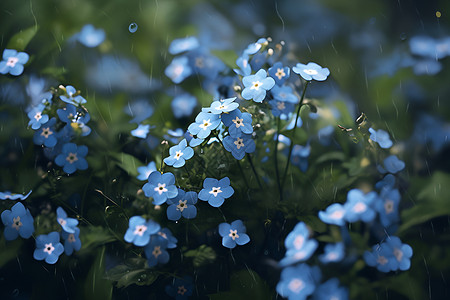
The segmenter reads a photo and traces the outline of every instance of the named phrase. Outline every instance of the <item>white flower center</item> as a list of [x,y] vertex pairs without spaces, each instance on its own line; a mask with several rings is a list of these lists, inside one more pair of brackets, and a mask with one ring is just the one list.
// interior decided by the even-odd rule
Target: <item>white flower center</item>
[[384,265],[389,261],[385,258],[387,257],[382,256],[378,256],[377,263],[381,265]]
[[338,256],[339,255],[335,252],[331,252],[326,255],[326,256],[329,261],[333,261],[337,260]]
[[235,124],[236,128],[238,128],[242,126],[244,126],[243,119],[240,119],[237,115],[236,118],[231,121]]
[[76,240],[74,234],[69,234],[68,238],[67,239],[70,243],[74,243]]
[[386,214],[389,214],[393,212],[394,208],[394,204],[392,200],[387,200],[384,204],[384,206]]
[[230,237],[234,240],[237,238],[239,238],[239,235],[237,234],[237,230],[232,230],[230,229],[229,237]]
[[243,139],[241,138],[237,138],[235,142],[234,143],[236,146],[238,150],[242,147],[244,147]]
[[187,201],[188,200],[179,200],[179,204],[177,206],[177,210],[179,210],[181,212],[189,206],[186,205]]
[[359,202],[353,207],[353,211],[356,213],[361,213],[365,211],[366,211],[367,207],[366,204],[362,203],[363,202]]
[[165,189],[166,184],[164,183],[160,184],[162,183],[158,183],[158,186],[154,188],[154,191],[158,192],[160,196],[163,193],[168,191],[166,187]]
[[184,66],[178,65],[174,67],[173,72],[175,76],[176,77],[180,76],[182,73],[184,69],[183,67]]
[[305,239],[302,235],[300,235],[296,237],[293,243],[295,248],[298,250],[302,248],[304,243]]
[[39,121],[42,117],[42,116],[41,112],[37,112],[34,117],[36,121]]
[[213,187],[209,193],[210,194],[214,195],[214,197],[217,197],[218,194],[224,191],[221,191],[221,187]]
[[344,211],[343,210],[339,210],[337,211],[333,211],[335,212],[331,213],[329,217],[332,219],[337,220],[343,219],[342,218],[344,214]]
[[206,130],[211,124],[210,119],[206,120],[203,120],[203,124],[202,124],[198,126],[204,130]]
[[160,248],[160,246],[155,246],[153,252],[152,250],[152,254],[156,259],[160,254],[161,256],[162,252]]
[[180,151],[182,150],[178,150],[177,152],[176,150],[175,159],[177,160],[181,159],[180,158],[183,154],[184,153]]
[[77,153],[69,153],[66,158],[67,161],[71,164],[78,160],[77,155]]
[[42,131],[41,136],[44,136],[46,138],[50,137],[49,136],[53,134],[53,132],[51,131],[49,127],[47,128],[43,128]]
[[301,280],[297,278],[291,280],[288,286],[289,289],[293,292],[297,294],[305,287],[305,283]]
[[256,81],[252,82],[252,84],[251,89],[259,90],[259,89],[262,84],[260,81]]
[[394,255],[399,262],[401,261],[403,257],[403,253],[400,249],[396,248],[394,248],[394,252],[393,250]]
[[277,104],[277,108],[280,110],[284,110],[285,109],[285,105],[284,102],[278,101]]
[[20,216],[16,216],[18,217],[13,218],[13,222],[12,227],[18,231],[19,231],[20,227],[23,225],[20,219]]
[[178,286],[178,291],[177,293],[181,295],[184,295],[187,291],[187,289],[183,286]]
[[49,255],[51,255],[55,248],[53,247],[52,243],[48,243],[50,244],[45,244],[44,252],[45,252]]
[[61,226],[65,226],[67,222],[64,218],[59,218],[58,221]]
[[316,75],[318,74],[317,70],[311,69],[304,69],[303,72],[309,75]]
[[16,57],[9,57],[7,61],[6,65],[12,68],[15,67],[15,66],[19,59]]
[[143,225],[139,225],[135,227],[134,235],[143,236],[144,232],[147,230],[147,226]]
[[286,76],[286,75],[283,69],[282,68],[278,68],[276,73],[275,76],[278,77],[279,81],[280,80],[284,77]]

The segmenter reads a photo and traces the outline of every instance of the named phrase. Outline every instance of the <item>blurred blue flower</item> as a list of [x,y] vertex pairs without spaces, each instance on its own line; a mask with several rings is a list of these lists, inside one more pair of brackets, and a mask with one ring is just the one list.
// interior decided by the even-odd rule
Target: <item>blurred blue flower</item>
[[251,55],[255,54],[261,49],[263,45],[268,43],[267,39],[265,38],[260,38],[254,43],[249,44],[243,52],[244,55]]
[[57,114],[60,120],[65,123],[70,124],[72,121],[77,115],[77,111],[75,106],[71,104],[67,104],[66,107],[57,110]]
[[252,70],[250,65],[248,61],[248,56],[241,56],[237,58],[236,63],[236,65],[240,68],[238,69],[233,69],[233,70],[235,73],[244,77],[250,75]]
[[373,246],[371,251],[364,251],[363,258],[367,265],[375,267],[380,271],[386,273],[395,269],[397,269],[397,263],[392,251],[385,243],[381,243],[383,244],[378,244]]
[[168,295],[176,299],[177,300],[184,300],[189,298],[193,293],[194,287],[192,278],[189,276],[185,276],[182,278],[173,278],[173,281],[171,285],[166,285],[165,290]]
[[14,76],[17,76],[23,73],[24,67],[23,65],[28,62],[29,58],[28,54],[24,52],[18,52],[12,49],[5,49],[3,52],[3,59],[0,63],[0,74],[10,74]]
[[442,69],[442,64],[439,62],[433,59],[429,59],[425,60],[421,60],[416,62],[413,66],[413,70],[416,75],[435,75],[441,71]]
[[317,134],[319,142],[324,146],[329,146],[331,142],[331,139],[335,129],[335,127],[331,125],[329,125],[319,129]]
[[78,220],[72,218],[68,218],[67,214],[62,207],[58,207],[56,211],[57,213],[57,220],[58,222],[61,226],[63,230],[64,231],[68,233],[74,233],[75,231],[75,229],[78,224]]
[[399,238],[395,236],[389,236],[384,244],[391,249],[392,253],[395,258],[396,262],[396,267],[391,270],[394,271],[399,270],[404,271],[409,269],[411,264],[410,258],[412,257],[413,251],[411,247],[407,244],[403,244]]
[[2,222],[5,225],[4,234],[5,239],[9,241],[16,239],[19,235],[23,238],[28,239],[34,232],[34,220],[29,210],[25,208],[22,203],[18,202],[9,210],[4,210],[1,215]]
[[183,93],[179,95],[178,95],[173,99],[171,103],[172,111],[175,117],[177,118],[188,117],[192,115],[194,109],[197,105],[197,98],[192,95],[188,93]]
[[167,228],[162,228],[161,230],[157,232],[156,238],[162,239],[167,241],[167,247],[168,249],[172,249],[176,248],[177,244],[178,241],[177,241],[176,237],[174,237],[171,231]]
[[237,97],[233,97],[231,98],[223,99],[215,101],[211,103],[210,108],[207,108],[211,113],[221,115],[219,114],[223,114],[225,115],[235,110],[239,107],[239,104],[235,102],[236,98]]
[[65,87],[66,95],[61,95],[60,98],[63,101],[69,104],[76,106],[83,104],[84,104],[87,102],[81,95],[77,95],[77,91],[73,86],[69,85]]
[[128,115],[133,117],[133,119],[129,122],[139,124],[146,119],[152,116],[154,110],[153,106],[148,103],[148,100],[144,99],[141,99],[134,101],[130,104],[129,102],[128,105],[124,107],[124,112]]
[[344,258],[345,254],[344,247],[344,243],[340,242],[339,243],[331,244],[332,243],[327,244],[324,248],[324,253],[321,255],[319,255],[319,259],[322,263],[326,264],[332,262],[339,262]]
[[409,44],[412,55],[413,54],[420,56],[427,57],[433,59],[438,59],[436,56],[436,41],[432,37],[426,36],[414,36],[409,40]]
[[213,114],[212,113],[200,112],[197,116],[195,120],[195,123],[190,124],[188,128],[188,130],[191,134],[196,135],[198,139],[199,138],[204,139],[210,135],[211,131],[215,129],[221,124],[221,120],[219,115]]
[[146,138],[148,133],[149,133],[150,127],[150,125],[146,124],[148,125],[139,124],[137,128],[131,131],[131,135],[135,136],[136,137],[144,139]]
[[392,189],[395,185],[396,181],[395,176],[391,174],[387,174],[387,175],[383,177],[383,179],[376,183],[375,186],[378,190],[388,189]]
[[318,215],[321,221],[327,224],[329,224],[341,226],[345,225],[344,215],[345,215],[346,210],[343,205],[338,203],[334,203],[327,207],[328,208],[324,211],[319,211]]
[[166,212],[169,220],[178,221],[182,216],[187,219],[192,219],[196,217],[197,213],[197,208],[194,206],[197,202],[197,193],[192,191],[186,192],[182,189],[178,189],[178,195],[174,198],[167,200],[168,207]]
[[231,137],[235,138],[239,137],[244,134],[249,134],[253,133],[252,120],[252,116],[248,113],[243,113],[238,109],[237,109],[229,113],[222,115],[222,121],[226,127],[227,126]]
[[50,148],[55,146],[57,142],[57,136],[55,126],[56,122],[56,118],[51,118],[49,121],[44,124],[41,125],[40,129],[36,132],[35,133],[33,137],[33,142],[37,145],[45,145],[46,147],[50,147]]
[[283,297],[287,298],[290,300],[303,300],[313,293],[315,289],[315,284],[311,268],[306,264],[303,263],[296,266],[291,267],[287,267],[283,269],[280,276],[280,280],[277,285],[276,289],[279,294]]
[[85,170],[88,168],[88,164],[85,158],[88,152],[87,146],[81,145],[77,145],[73,143],[65,143],[62,148],[62,153],[55,158],[55,162],[58,166],[63,167],[64,172],[68,174],[72,174],[77,170]]
[[151,235],[155,234],[161,229],[160,225],[152,220],[147,221],[143,218],[139,216],[134,216],[129,219],[129,227],[126,232],[124,236],[124,240],[129,243],[132,243],[137,246],[142,247],[148,244],[150,240]]
[[324,299],[333,300],[348,300],[349,298],[349,292],[347,288],[345,287],[339,287],[340,281],[336,278],[332,278],[317,287],[313,295],[313,300],[326,300]]
[[195,37],[191,36],[191,37],[182,38],[173,40],[170,45],[168,49],[170,54],[174,55],[178,54],[195,49],[200,46],[198,39]]
[[291,112],[293,112],[294,108],[294,104],[293,103],[277,100],[270,100],[269,103],[271,107],[271,111],[274,117],[279,117],[283,120],[286,120]]
[[187,53],[188,59],[189,57],[189,62],[191,67],[194,72],[202,75],[209,78],[216,78],[219,72],[224,71],[225,67],[224,63],[216,57],[210,54],[206,48],[197,48]]
[[25,195],[16,193],[12,193],[8,191],[2,192],[0,192],[0,200],[25,200],[32,192],[32,190],[31,190]]
[[181,167],[185,165],[185,160],[189,159],[194,155],[194,151],[191,147],[187,146],[187,142],[184,138],[179,144],[170,148],[169,151],[170,156],[165,158],[164,159],[164,163],[165,163],[170,166],[177,168]]
[[232,153],[233,157],[239,160],[241,160],[245,155],[245,153],[252,153],[255,151],[256,147],[255,143],[252,138],[253,137],[249,134],[242,134],[240,137],[234,138],[230,136],[226,136],[223,141],[224,148],[228,151]]
[[168,129],[167,131],[167,135],[164,135],[164,139],[165,139],[175,144],[180,142],[182,137],[184,137],[184,133],[183,129],[179,128],[175,129]]
[[413,142],[417,142],[426,145],[428,142],[434,151],[440,151],[444,146],[450,142],[450,124],[444,122],[440,120],[435,116],[434,116],[424,114],[419,116],[418,120],[416,121],[414,131],[412,136]]
[[167,199],[171,199],[177,196],[178,192],[177,188],[175,185],[175,176],[169,172],[162,174],[159,172],[152,172],[148,178],[148,183],[145,184],[142,189],[143,189],[145,196],[153,198],[153,205],[160,205],[166,202]]
[[301,77],[307,81],[313,80],[313,79],[317,81],[322,81],[326,80],[330,73],[329,69],[327,68],[323,68],[319,65],[315,63],[311,62],[310,62],[306,65],[299,63],[298,62],[296,66],[292,67],[293,72],[300,75]]
[[43,110],[45,109],[45,105],[43,104],[39,104],[39,105],[35,107],[28,112],[28,116],[30,120],[28,124],[33,130],[37,130],[38,129],[49,120],[49,118],[47,114],[43,114]]
[[289,86],[284,86],[286,85],[281,86],[275,85],[271,90],[272,95],[275,100],[292,103],[292,104],[296,104],[300,101],[299,100],[295,94],[293,92],[292,88]]
[[257,70],[261,68],[268,60],[268,58],[267,51],[265,51],[261,53],[256,53],[250,60],[250,64],[252,69],[255,70]]
[[86,24],[76,36],[77,40],[82,44],[87,47],[93,48],[99,46],[105,39],[106,35],[104,30],[102,29],[97,29],[91,24]]
[[353,189],[348,192],[347,196],[347,200],[344,206],[345,212],[344,219],[349,222],[355,222],[361,220],[364,222],[370,222],[375,218],[376,214],[372,207],[375,201],[379,200],[376,192],[370,192],[366,194],[362,191],[358,189]]
[[138,177],[136,178],[142,181],[143,181],[147,180],[149,176],[152,172],[157,171],[156,165],[154,161],[152,161],[146,166],[141,166],[137,168],[137,170],[139,173]]
[[[292,130],[295,126],[295,119],[296,121],[295,117],[293,117],[289,124],[286,127],[287,130]],[[298,128],[302,127],[303,123],[303,122],[300,116],[297,119],[297,126]]]
[[168,262],[170,258],[169,254],[166,249],[167,249],[168,241],[165,239],[157,238],[157,236],[153,235],[150,240],[150,242],[146,245],[144,249],[147,259],[148,265],[149,267],[153,267],[157,265],[158,264],[164,264]]
[[211,206],[215,207],[219,207],[223,204],[224,200],[230,197],[234,194],[234,189],[230,185],[230,180],[227,176],[219,180],[212,178],[206,178],[203,183],[203,189],[199,193],[198,197],[200,200],[207,201]]
[[390,139],[389,134],[385,131],[381,129],[377,130],[377,131],[370,127],[368,131],[371,133],[370,138],[372,141],[377,142],[380,146],[381,148],[386,149],[390,148],[393,144],[391,140]]
[[74,250],[78,252],[81,248],[81,241],[79,237],[80,231],[81,230],[77,227],[73,228],[75,229],[74,233],[69,233],[65,231],[62,231],[61,234],[62,238],[65,240],[64,245],[64,250],[66,255],[70,255],[72,254]]
[[219,233],[222,237],[222,244],[224,247],[232,249],[237,245],[245,245],[250,241],[250,237],[246,233],[246,228],[241,220],[236,220],[230,224],[224,223],[219,224]]
[[189,62],[188,57],[184,56],[178,56],[180,57],[175,57],[170,64],[165,70],[165,75],[171,79],[174,83],[178,84],[180,83],[186,78],[192,74],[192,70],[190,66],[189,67]]
[[393,189],[386,187],[382,188],[379,199],[380,200],[376,201],[374,206],[376,210],[379,214],[381,224],[386,228],[399,221],[399,215],[398,206],[401,199],[400,193],[397,189]]
[[253,99],[255,102],[260,103],[265,99],[266,95],[266,91],[271,89],[275,84],[274,78],[267,77],[267,73],[264,69],[260,69],[256,74],[243,77],[242,82],[243,82],[244,88],[241,94],[244,99],[249,100]]
[[31,98],[31,102],[30,104],[34,106],[46,102],[50,102],[52,98],[52,93],[48,91],[49,84],[46,79],[30,75],[28,83],[26,87],[26,91],[27,95]]
[[33,255],[34,259],[39,260],[44,260],[50,264],[55,264],[60,256],[64,251],[64,246],[60,242],[60,237],[59,233],[54,231],[46,235],[39,235],[36,239],[36,248]]
[[280,62],[276,62],[273,66],[268,69],[268,72],[270,76],[274,79],[276,84],[279,86],[283,85],[284,82],[289,78],[290,74],[290,68],[288,67],[283,67],[282,63]]
[[279,263],[280,266],[284,267],[309,259],[317,248],[319,243],[313,239],[309,239],[310,232],[305,223],[299,222],[295,227],[288,235],[285,240],[285,246],[287,250],[285,256]]
[[294,145],[292,149],[291,158],[291,163],[299,168],[302,172],[306,172],[306,171],[308,167],[308,158],[311,152],[311,147],[308,142],[305,146],[299,145]]
[[391,155],[386,158],[385,158],[383,162],[383,166],[379,165],[377,167],[378,171],[383,174],[388,172],[389,173],[395,174],[404,169],[405,165],[405,163],[399,159],[396,155]]

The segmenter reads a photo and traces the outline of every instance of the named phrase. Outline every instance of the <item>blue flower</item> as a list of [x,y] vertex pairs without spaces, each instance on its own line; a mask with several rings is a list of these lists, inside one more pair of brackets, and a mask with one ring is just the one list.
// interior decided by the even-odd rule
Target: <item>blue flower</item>
[[176,237],[174,237],[170,230],[167,228],[162,228],[161,230],[157,232],[156,238],[162,239],[166,241],[167,241],[167,247],[168,249],[172,249],[176,248],[177,244],[178,241],[177,241]]
[[252,120],[251,114],[247,113],[243,113],[237,109],[229,113],[222,115],[222,121],[228,128],[231,137],[235,138],[239,137],[243,134],[249,134],[253,133]]
[[125,113],[134,118],[129,122],[139,124],[146,119],[152,116],[154,111],[154,110],[153,106],[149,104],[147,99],[145,99],[141,98],[141,99],[135,101],[130,104],[130,103],[124,107],[124,111]]
[[198,48],[192,51],[187,54],[189,58],[189,62],[193,70],[197,73],[209,78],[216,78],[219,72],[221,72],[225,67],[224,63],[219,59],[211,54],[204,48]]
[[77,227],[73,228],[75,229],[74,233],[69,233],[65,231],[62,231],[61,234],[62,238],[65,240],[64,245],[64,250],[66,255],[70,255],[72,254],[74,250],[78,252],[81,248],[81,241],[79,237],[80,229]]
[[381,129],[380,129],[377,131],[376,132],[373,128],[369,128],[369,132],[371,133],[370,138],[372,141],[377,142],[380,146],[381,148],[386,149],[390,148],[393,144],[391,140],[390,139],[389,134],[385,131]]
[[70,124],[74,118],[76,118],[78,114],[75,106],[70,104],[65,107],[61,109],[58,109],[57,112],[58,115],[60,120],[65,123]]
[[1,215],[2,222],[5,226],[4,232],[4,236],[7,241],[16,239],[19,235],[23,238],[28,239],[33,234],[34,230],[34,221],[32,216],[29,210],[25,208],[22,203],[18,202],[9,210],[4,210]]
[[250,62],[252,69],[256,70],[261,68],[267,61],[267,51],[263,51],[265,52],[255,54],[251,59]]
[[58,232],[52,232],[47,235],[39,235],[36,239],[36,248],[34,252],[33,257],[37,260],[44,260],[50,264],[55,264],[60,256],[64,251],[64,246],[60,242],[60,236]]
[[135,136],[136,137],[144,139],[146,138],[148,133],[149,133],[150,127],[150,125],[147,125],[139,124],[137,128],[131,131],[131,135]]
[[167,249],[168,241],[164,239],[160,238],[159,238],[155,235],[154,234],[151,238],[150,242],[146,245],[144,249],[147,259],[148,265],[149,267],[153,267],[157,265],[158,264],[164,264],[168,262],[170,258],[169,254],[166,249]]
[[189,61],[187,57],[185,56],[181,56],[173,59],[171,63],[165,70],[165,75],[171,79],[174,83],[178,84],[180,83],[186,78],[192,74],[192,70],[190,66],[189,65]]
[[90,24],[86,24],[77,35],[77,40],[85,46],[91,48],[96,47],[102,43],[105,39],[105,31],[102,29],[95,29],[95,27],[94,26]]
[[170,166],[177,168],[181,167],[185,165],[185,160],[189,159],[194,155],[194,151],[191,147],[187,146],[187,142],[184,138],[179,144],[170,148],[169,151],[170,156],[166,158],[164,158],[164,163],[165,163]]
[[211,131],[215,129],[220,125],[221,121],[219,117],[219,115],[213,114],[212,113],[200,112],[197,116],[195,120],[195,123],[190,124],[188,128],[188,130],[191,134],[196,135],[198,139],[199,138],[204,139],[210,135]]
[[78,224],[78,220],[72,218],[68,218],[66,213],[63,208],[59,207],[57,209],[57,220],[58,222],[61,226],[64,231],[68,233],[74,233],[75,231],[75,229]]
[[407,244],[403,244],[399,238],[395,236],[389,236],[384,244],[389,248],[391,249],[392,253],[395,258],[397,264],[395,268],[392,269],[392,271],[400,270],[404,271],[409,269],[411,264],[410,259],[412,257],[413,251],[411,247]]
[[226,136],[223,141],[224,148],[228,151],[232,153],[233,157],[234,157],[239,160],[241,160],[245,155],[245,153],[252,153],[256,150],[256,146],[250,134],[242,134],[240,137],[234,138],[230,136]]
[[281,119],[285,120],[287,119],[289,114],[294,110],[294,104],[289,102],[282,101],[276,100],[270,100],[269,103],[271,107],[272,114],[276,117],[280,117]]
[[295,94],[293,92],[292,88],[289,86],[279,86],[275,85],[271,90],[272,95],[275,100],[292,103],[292,104],[296,104],[300,101],[299,100]]
[[62,153],[55,158],[55,162],[58,166],[63,167],[64,172],[68,174],[72,174],[77,170],[85,170],[88,168],[88,164],[84,157],[88,154],[88,149],[86,146],[82,145],[77,146],[76,144],[72,143],[65,143],[62,148]]
[[372,207],[372,206],[376,200],[379,200],[376,192],[370,192],[366,194],[362,191],[358,189],[353,189],[348,192],[347,196],[347,200],[344,206],[345,212],[344,219],[349,222],[355,222],[361,220],[364,222],[370,222],[375,218],[376,214]]
[[45,109],[45,105],[43,104],[39,104],[39,105],[35,107],[27,113],[30,120],[28,124],[33,130],[37,130],[38,129],[49,120],[49,118],[47,114],[43,114],[43,110]]
[[14,76],[17,76],[23,73],[24,67],[23,65],[29,60],[29,56],[27,53],[23,52],[17,52],[16,50],[10,49],[5,49],[3,53],[3,59],[0,63],[0,74],[8,74],[8,73]]
[[186,192],[182,189],[178,189],[178,194],[175,198],[166,200],[168,205],[169,205],[167,209],[167,215],[168,219],[174,221],[179,220],[182,216],[187,219],[192,219],[196,217],[197,213],[197,208],[194,206],[197,202],[197,193],[192,191]]
[[203,189],[199,193],[198,197],[200,200],[207,201],[211,206],[215,207],[219,207],[223,204],[224,200],[230,197],[234,194],[234,189],[230,185],[230,181],[228,177],[225,177],[219,180],[212,178],[206,178],[203,183]]
[[177,118],[188,117],[192,114],[194,109],[197,105],[197,100],[195,97],[188,93],[184,93],[177,96],[173,99],[171,103],[172,111],[175,117]]
[[170,54],[174,55],[179,54],[183,52],[190,51],[200,46],[198,39],[195,37],[185,37],[187,38],[182,38],[173,40],[170,45],[168,49]]
[[185,276],[182,278],[173,278],[173,281],[171,285],[167,285],[165,288],[166,293],[177,300],[181,300],[188,299],[193,293],[194,287],[192,279],[190,276]]
[[272,67],[268,69],[268,72],[270,76],[274,79],[276,84],[279,86],[283,85],[284,82],[288,79],[290,75],[290,71],[289,67],[283,67],[283,66],[281,62],[276,62]]
[[176,188],[175,183],[175,178],[173,174],[169,172],[162,174],[159,172],[152,172],[148,178],[148,182],[143,187],[143,189],[145,196],[153,198],[153,205],[160,205],[164,203],[169,199],[175,198],[178,194],[177,186]]
[[243,77],[242,82],[243,82],[244,88],[241,94],[244,99],[249,100],[253,99],[254,102],[261,103],[265,99],[266,95],[266,91],[271,89],[275,84],[274,78],[267,77],[267,73],[264,69],[260,69],[256,74]]
[[322,300],[326,299],[331,300],[348,300],[349,298],[349,293],[347,288],[345,287],[339,287],[340,281],[336,278],[332,278],[317,287],[313,295],[313,300]]
[[245,50],[244,49],[243,54],[247,56],[250,55],[256,54],[262,47],[263,45],[267,45],[268,43],[267,39],[265,38],[260,38],[259,40],[254,43],[249,44]]
[[299,145],[294,145],[292,149],[291,158],[291,163],[299,168],[302,172],[306,172],[306,171],[308,167],[308,158],[311,152],[311,147],[308,142],[305,146]]
[[409,40],[409,44],[412,55],[413,54],[433,59],[437,59],[436,54],[436,41],[432,37],[426,36],[414,36]]
[[31,190],[25,195],[14,193],[12,193],[8,191],[2,192],[0,192],[0,199],[3,200],[24,200],[31,194],[32,190]]
[[235,102],[236,98],[237,97],[233,97],[231,98],[223,99],[216,101],[215,101],[209,106],[211,107],[206,109],[207,111],[208,109],[211,113],[220,115],[221,114],[225,113],[229,113],[235,110],[239,107],[239,104]]
[[380,220],[382,225],[387,228],[393,224],[397,223],[399,220],[399,214],[398,207],[401,197],[399,191],[396,189],[386,188],[382,188],[380,195],[380,200],[376,201],[374,206],[379,213]]
[[57,136],[55,126],[56,122],[56,118],[51,118],[49,121],[44,124],[41,125],[40,129],[36,132],[35,133],[33,137],[33,142],[38,145],[45,145],[46,147],[50,147],[50,148],[55,146],[57,142]]
[[247,244],[250,240],[249,236],[246,233],[246,228],[241,220],[236,220],[230,224],[226,223],[221,223],[219,226],[219,233],[222,237],[222,244],[224,247],[232,249],[237,245],[243,245]]
[[312,270],[308,265],[304,263],[296,266],[288,267],[283,269],[280,276],[280,280],[276,288],[277,292],[283,297],[285,297],[291,300],[301,300],[305,299],[314,292],[315,288],[315,284],[313,275]]
[[331,139],[335,129],[334,130],[334,126],[330,125],[329,125],[319,129],[317,134],[319,142],[324,146],[329,146],[331,142]]
[[379,172],[383,174],[388,172],[389,173],[395,174],[400,171],[404,169],[405,165],[405,163],[399,159],[396,155],[391,155],[384,159],[383,163],[384,167],[380,166],[381,165],[377,166]]
[[319,243],[313,239],[309,239],[310,234],[308,229],[305,223],[299,222],[295,227],[288,235],[285,240],[285,245],[287,250],[284,258],[280,261],[279,265],[283,267],[302,261],[309,259],[317,248]]
[[413,66],[413,70],[416,75],[434,75],[438,73],[442,70],[442,64],[434,59],[428,59],[426,60],[421,60],[416,62]]
[[328,208],[324,211],[319,211],[318,215],[321,221],[325,223],[330,224],[341,226],[345,224],[344,216],[346,211],[343,205],[338,203],[334,203],[327,207]]
[[184,136],[188,142],[190,147],[195,147],[201,144],[205,139],[196,138],[187,130]]
[[397,263],[392,251],[385,243],[380,244],[382,245],[378,244],[373,246],[371,252],[365,251],[363,255],[363,258],[367,265],[374,267],[376,267],[379,271],[387,273],[389,271],[397,269]]
[[142,247],[148,244],[150,240],[151,235],[156,234],[160,229],[160,225],[152,220],[147,221],[143,218],[139,216],[134,216],[129,219],[129,227],[126,232],[124,236],[124,240],[129,243],[133,243],[134,245]]
[[69,132],[74,132],[82,136],[86,136],[90,134],[91,130],[86,124],[90,121],[90,116],[88,112],[84,114],[77,112],[75,106],[68,104],[67,108],[59,109],[58,108],[57,113],[61,121],[68,123],[65,129]]
[[152,172],[157,171],[155,162],[151,161],[147,166],[141,166],[137,168],[137,171],[139,172],[139,176],[138,174],[137,179],[144,181],[148,179],[149,176]]
[[396,181],[395,176],[391,174],[387,174],[387,175],[383,177],[383,179],[376,183],[375,186],[378,190],[386,189],[390,189],[394,188]]
[[313,80],[322,81],[326,80],[330,72],[328,68],[323,68],[319,65],[315,63],[311,62],[310,62],[306,65],[300,63],[296,63],[298,64],[292,68],[293,72],[300,75],[301,77],[307,81]]
[[341,242],[333,244],[327,244],[324,248],[324,254],[320,255],[319,258],[320,261],[325,264],[332,262],[337,262],[341,261],[344,257],[345,253],[344,248],[344,244]]
[[78,95],[77,91],[73,86],[69,85],[64,88],[65,89],[66,95],[61,95],[60,98],[63,101],[69,104],[76,106],[83,104],[85,104],[87,101],[80,95]]
[[250,75],[252,70],[250,65],[248,61],[248,56],[240,56],[242,57],[238,57],[236,61],[236,65],[240,68],[238,69],[233,69],[235,73],[242,76],[246,76]]

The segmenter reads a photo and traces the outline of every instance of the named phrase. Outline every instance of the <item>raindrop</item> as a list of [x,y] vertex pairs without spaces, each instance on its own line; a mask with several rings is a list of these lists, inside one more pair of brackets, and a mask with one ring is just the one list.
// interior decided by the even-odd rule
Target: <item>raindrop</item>
[[133,22],[133,23],[130,24],[128,30],[129,28],[129,32],[134,33],[137,31],[138,27],[138,26],[137,24]]

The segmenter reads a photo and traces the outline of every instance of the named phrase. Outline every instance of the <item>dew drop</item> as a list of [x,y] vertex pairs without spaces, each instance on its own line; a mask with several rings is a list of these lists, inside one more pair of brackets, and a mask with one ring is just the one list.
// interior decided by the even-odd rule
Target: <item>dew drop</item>
[[138,26],[137,24],[133,22],[133,23],[130,24],[128,30],[129,28],[129,32],[134,33],[137,31],[138,27]]

